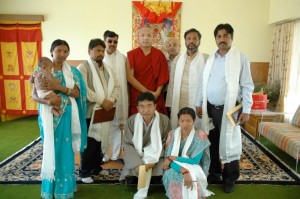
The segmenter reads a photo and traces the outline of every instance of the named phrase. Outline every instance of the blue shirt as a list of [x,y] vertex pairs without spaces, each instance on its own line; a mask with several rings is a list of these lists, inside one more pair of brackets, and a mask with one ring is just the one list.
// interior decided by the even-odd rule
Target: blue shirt
[[[227,87],[225,76],[225,63],[227,55],[222,56],[217,52],[214,54],[215,58],[211,69],[210,76],[208,81],[207,90],[207,98],[209,103],[216,105],[223,105],[225,102]],[[248,59],[244,54],[240,54],[241,62],[241,67],[239,80],[239,87],[238,96],[236,100],[240,102],[242,98],[243,108],[243,113],[250,113],[252,104],[252,96],[254,85],[252,79],[250,67],[250,63]],[[197,98],[196,99],[196,106],[202,106],[202,93],[201,86],[199,85]]]

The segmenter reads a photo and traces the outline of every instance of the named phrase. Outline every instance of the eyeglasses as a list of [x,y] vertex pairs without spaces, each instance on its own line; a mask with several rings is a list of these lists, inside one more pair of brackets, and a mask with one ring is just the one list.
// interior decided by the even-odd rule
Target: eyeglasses
[[116,41],[110,40],[106,41],[111,44],[112,43],[117,44],[119,42],[115,40]]

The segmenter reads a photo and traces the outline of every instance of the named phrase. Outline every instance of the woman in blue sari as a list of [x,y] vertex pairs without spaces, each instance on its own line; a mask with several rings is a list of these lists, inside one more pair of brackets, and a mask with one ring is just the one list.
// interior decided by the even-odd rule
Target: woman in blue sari
[[[85,120],[86,110],[86,90],[84,82],[79,71],[74,67],[69,66],[66,62],[70,50],[67,42],[63,40],[56,40],[52,43],[50,51],[53,58],[53,74],[56,79],[62,80],[58,81],[49,80],[45,82],[46,86],[48,90],[53,90],[58,94],[54,97],[49,99],[42,99],[38,98],[35,87],[33,90],[33,99],[39,103],[39,116],[38,120],[40,129],[40,133],[43,141],[43,158],[41,174],[42,179],[41,194],[42,198],[58,198],[62,199],[69,198],[74,198],[74,193],[77,189],[76,184],[74,152],[79,151],[83,151],[86,146],[87,129]],[[59,106],[64,112],[57,116],[52,115],[49,111],[52,106]]]
[[166,143],[165,158],[163,165],[165,171],[163,175],[163,182],[168,198],[177,199],[183,199],[187,198],[192,199],[196,199],[209,196],[214,193],[207,190],[207,178],[206,178],[210,162],[209,153],[209,147],[210,143],[206,133],[200,130],[196,132],[194,128],[195,117],[195,112],[192,108],[185,107],[180,110],[177,116],[178,116],[179,127],[169,133]]

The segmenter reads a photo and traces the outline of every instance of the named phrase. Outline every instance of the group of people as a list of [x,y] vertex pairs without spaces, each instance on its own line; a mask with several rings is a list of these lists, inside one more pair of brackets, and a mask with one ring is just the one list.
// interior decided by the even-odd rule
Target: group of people
[[[252,102],[251,96],[254,88],[250,71],[250,61],[232,45],[234,31],[230,24],[220,24],[215,28],[214,35],[218,49],[209,56],[200,52],[201,35],[199,31],[193,28],[186,31],[184,35],[186,51],[180,55],[180,44],[176,38],[169,38],[166,44],[167,54],[152,46],[153,33],[150,27],[144,27],[139,30],[139,47],[128,52],[126,58],[117,48],[120,36],[112,31],[106,31],[102,39],[91,39],[88,48],[89,59],[81,63],[77,68],[69,66],[66,61],[70,51],[68,43],[63,40],[56,40],[52,43],[50,51],[53,62],[45,57],[41,58],[39,66],[31,79],[33,86],[33,99],[39,103],[39,125],[43,141],[42,184],[41,194],[43,198],[73,198],[77,189],[76,185],[74,161],[74,152],[81,151],[81,161],[80,176],[83,183],[93,183],[92,175],[107,175],[107,171],[100,166],[109,159],[117,162],[123,149],[124,167],[121,174],[120,182],[130,183],[134,176],[140,176],[143,167],[147,174],[144,187],[139,187],[134,195],[136,199],[147,197],[151,179],[162,180],[169,198],[201,198],[214,194],[207,189],[207,185],[223,179],[225,193],[233,192],[235,183],[239,176],[239,160],[242,152],[241,131],[239,126],[232,126],[225,113],[240,103],[244,104],[242,112],[237,119],[240,124],[248,120]],[[96,112],[99,108],[109,113],[115,109],[114,119],[95,123]]]

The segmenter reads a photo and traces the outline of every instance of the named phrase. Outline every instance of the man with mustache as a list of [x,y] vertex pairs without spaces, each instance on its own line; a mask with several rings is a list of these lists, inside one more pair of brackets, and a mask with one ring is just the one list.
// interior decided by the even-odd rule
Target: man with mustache
[[[205,55],[198,50],[201,42],[201,35],[199,31],[193,28],[187,31],[186,31],[184,35],[187,52],[181,55],[176,57],[173,62],[171,69],[170,79],[167,94],[166,107],[171,107],[171,121],[172,129],[175,129],[178,125],[177,112],[178,114],[179,110],[185,107],[189,107],[195,109],[195,103],[198,86],[198,82],[199,78],[202,78],[202,72],[204,68],[205,62],[208,55]],[[199,118],[197,118],[195,122],[195,126],[198,130],[200,123]]]
[[[249,119],[249,114],[251,110],[252,102],[252,95],[254,87],[251,75],[249,60],[232,45],[234,30],[230,24],[219,24],[214,31],[214,35],[218,50],[208,58],[203,74],[203,82],[199,82],[199,90],[196,103],[197,107],[197,115],[202,118],[201,128],[204,128],[209,134],[211,162],[209,170],[208,183],[213,183],[220,180],[221,175],[224,182],[224,192],[229,193],[234,191],[235,182],[239,177],[239,162],[242,151],[241,130],[239,125],[233,127],[226,115],[228,111],[236,106],[241,100],[243,105],[242,112],[237,119],[238,123],[242,124]],[[214,126],[211,130],[211,122]]]
[[[101,146],[101,142],[108,147],[108,134],[110,129],[111,121],[93,124],[92,119],[96,108],[101,108],[109,112],[114,106],[119,96],[120,88],[118,81],[116,79],[114,74],[111,69],[107,64],[102,62],[103,58],[104,58],[105,44],[101,39],[92,39],[89,44],[88,51],[90,58],[82,63],[77,67],[81,74],[85,82],[87,90],[87,109],[86,118],[88,130],[87,148],[84,151],[81,158],[81,166],[80,175],[83,183],[93,183],[92,175],[98,175],[101,170],[103,175],[107,174],[100,165],[101,165],[103,156]],[[103,149],[107,151],[107,148]]]

